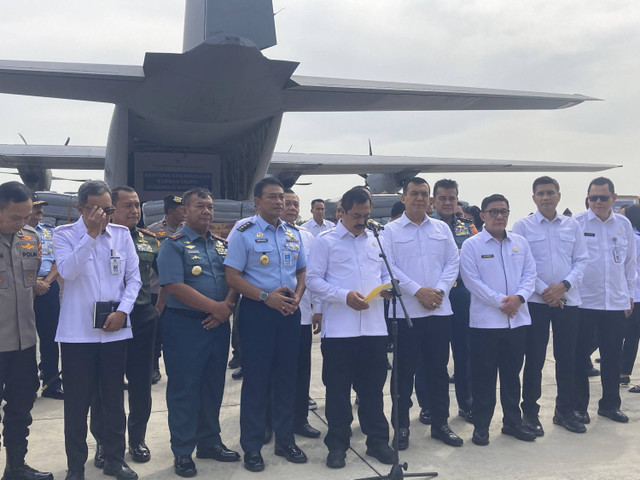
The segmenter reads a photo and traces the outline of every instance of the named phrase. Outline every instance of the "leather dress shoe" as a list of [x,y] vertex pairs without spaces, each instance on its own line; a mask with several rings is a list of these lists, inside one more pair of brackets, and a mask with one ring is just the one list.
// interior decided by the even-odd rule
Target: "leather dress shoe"
[[345,467],[346,462],[345,461],[346,456],[345,452],[336,450],[330,450],[327,457],[326,464],[327,467],[336,469]]
[[159,368],[154,368],[152,372],[151,381],[152,385],[154,385],[158,383],[162,377]]
[[50,398],[58,400],[64,400],[64,393],[63,389],[60,385],[56,386],[57,387],[51,386],[47,387],[40,395],[44,398]]
[[431,419],[431,414],[430,410],[426,409],[421,409],[419,416],[419,421],[424,424],[427,425],[431,425],[432,417]]
[[272,428],[269,427],[265,428],[263,443],[264,444],[269,444],[272,438],[273,432]]
[[449,375],[449,384],[455,384],[455,375],[451,375],[450,377]]
[[311,411],[313,411],[317,409],[317,403],[313,398],[309,397],[308,402],[308,409]]
[[133,461],[137,463],[145,463],[149,461],[151,457],[150,451],[144,442],[142,442],[135,444],[129,444],[129,452],[131,456]]
[[94,462],[93,462],[95,467],[100,469],[104,468],[105,460],[104,447],[103,445],[98,443],[96,446],[96,449],[94,457]]
[[569,415],[563,415],[556,409],[553,419],[553,423],[557,425],[561,426],[567,430],[574,433],[586,433],[586,428],[583,423],[579,422],[576,418],[572,411]]
[[480,446],[484,446],[489,445],[490,442],[489,437],[489,433],[488,429],[474,428],[472,439],[473,443]]
[[174,469],[175,473],[179,476],[188,478],[197,475],[197,470],[195,464],[192,459],[191,455],[180,455],[174,457]]
[[591,368],[587,370],[587,373],[588,377],[596,377],[600,375],[600,370],[592,366]]
[[367,447],[366,454],[375,458],[382,463],[390,465],[396,463],[396,455],[393,449],[386,444],[382,444],[374,446]]
[[522,420],[524,425],[536,435],[536,437],[540,437],[544,436],[544,430],[539,420],[538,415],[524,414]]
[[78,471],[72,470],[68,470],[66,476],[65,475],[65,480],[84,480],[84,470]]
[[200,459],[213,459],[220,462],[232,462],[239,461],[241,457],[239,453],[235,451],[229,449],[222,443],[209,448],[198,448],[196,452],[196,457]]
[[115,476],[119,480],[138,480],[138,475],[124,462],[117,461],[111,462],[106,461],[103,471],[104,475],[111,476]]
[[232,369],[236,369],[240,367],[241,365],[241,361],[239,357],[234,355],[228,363],[228,368]]
[[244,453],[244,468],[250,471],[254,472],[258,472],[263,471],[265,467],[263,459],[259,451],[249,451]]
[[576,420],[585,425],[590,423],[590,417],[587,411],[575,411],[575,416]]
[[439,427],[435,428],[432,425],[431,433],[431,437],[440,440],[444,443],[450,446],[458,447],[463,445],[463,439],[454,433],[447,424],[444,424]]
[[622,376],[621,374],[619,381],[620,385],[628,385],[630,382],[630,377],[631,376],[627,375]]
[[502,434],[512,436],[520,440],[530,442],[535,441],[536,437],[535,433],[533,432],[527,427],[522,424],[516,426],[504,425],[501,430]]
[[23,463],[19,466],[7,465],[2,478],[4,480],[53,480],[53,474],[50,472],[41,472]]
[[234,380],[242,379],[243,377],[242,368],[240,367],[233,372],[231,376]]
[[305,424],[294,427],[294,433],[309,438],[320,438],[321,432],[313,427],[309,423],[305,423]]
[[458,409],[458,415],[462,418],[467,422],[471,424],[473,424],[473,418],[471,410]]
[[286,446],[282,446],[276,443],[274,450],[275,455],[284,457],[288,461],[292,463],[307,463],[307,457],[305,454],[297,445],[293,444]]
[[398,438],[398,450],[406,450],[409,446],[409,439],[410,433],[408,428],[399,428],[397,432]]
[[600,407],[597,411],[598,415],[606,417],[614,421],[621,423],[627,423],[629,420],[628,416],[619,409],[602,409]]

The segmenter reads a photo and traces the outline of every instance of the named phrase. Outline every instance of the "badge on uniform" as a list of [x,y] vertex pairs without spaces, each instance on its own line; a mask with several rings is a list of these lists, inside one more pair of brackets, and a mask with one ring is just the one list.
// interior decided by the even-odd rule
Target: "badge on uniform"
[[153,251],[151,245],[150,245],[147,243],[138,243],[137,246],[138,251],[143,252],[151,252]]
[[121,271],[121,258],[118,256],[116,256],[115,252],[112,248],[111,252],[110,263],[110,271],[111,275],[120,275]]
[[480,256],[484,259],[488,258],[492,258],[495,256],[492,254],[485,254]]
[[202,267],[197,265],[192,268],[191,273],[195,276],[199,276],[202,272]]
[[263,254],[260,258],[260,263],[264,266],[268,265],[269,263],[269,258],[264,252]]
[[185,249],[186,248],[190,250],[195,248],[195,246],[193,245],[185,245]]
[[290,252],[287,251],[283,252],[283,265],[288,267],[293,265],[292,257],[292,253]]
[[513,252],[516,253],[518,252],[518,247],[513,246],[515,247],[513,247]]

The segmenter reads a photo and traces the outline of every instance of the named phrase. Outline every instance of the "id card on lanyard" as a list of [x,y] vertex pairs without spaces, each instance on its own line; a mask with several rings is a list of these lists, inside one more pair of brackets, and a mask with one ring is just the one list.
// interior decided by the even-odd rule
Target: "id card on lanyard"
[[121,273],[121,258],[119,257],[114,249],[111,249],[111,254],[109,262],[110,264],[110,271],[111,275],[120,275]]

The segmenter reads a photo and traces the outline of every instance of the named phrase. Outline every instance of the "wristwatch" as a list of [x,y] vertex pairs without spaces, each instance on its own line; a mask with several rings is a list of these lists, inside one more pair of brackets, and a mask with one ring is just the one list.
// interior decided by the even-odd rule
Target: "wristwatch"
[[562,280],[562,283],[565,287],[567,291],[570,290],[571,286],[570,282],[566,280]]
[[268,292],[262,291],[259,296],[259,298],[262,302],[266,302],[268,298],[269,294]]
[[521,295],[516,295],[518,296],[521,303],[524,304],[525,302],[525,300],[523,296]]

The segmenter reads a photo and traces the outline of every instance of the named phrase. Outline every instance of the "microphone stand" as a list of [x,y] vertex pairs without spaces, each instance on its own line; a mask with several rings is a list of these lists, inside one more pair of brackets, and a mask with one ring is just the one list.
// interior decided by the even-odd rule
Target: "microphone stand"
[[361,478],[356,480],[401,480],[404,478],[415,477],[432,478],[437,476],[438,472],[404,473],[408,468],[408,462],[399,463],[399,419],[398,404],[399,400],[398,385],[398,364],[397,360],[398,338],[398,322],[396,316],[397,300],[399,300],[405,319],[409,328],[413,328],[413,324],[404,304],[398,280],[394,276],[385,253],[379,237],[380,231],[384,227],[375,224],[367,226],[373,233],[377,241],[380,251],[379,255],[383,260],[390,277],[392,286],[391,291],[392,316],[391,319],[393,344],[392,359],[392,423],[394,428],[393,449],[395,453],[395,462],[392,466],[389,474]]

